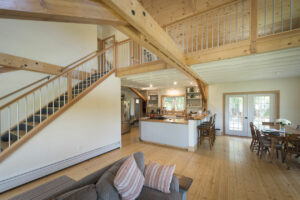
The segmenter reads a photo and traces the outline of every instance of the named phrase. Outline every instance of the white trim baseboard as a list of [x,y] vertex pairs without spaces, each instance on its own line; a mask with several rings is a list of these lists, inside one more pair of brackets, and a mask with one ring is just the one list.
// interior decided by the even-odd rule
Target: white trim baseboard
[[120,141],[115,143],[86,152],[73,157],[71,157],[61,161],[35,169],[19,175],[11,177],[7,179],[0,181],[0,193],[16,187],[34,180],[50,174],[71,166],[92,158],[113,150],[121,147],[121,143]]

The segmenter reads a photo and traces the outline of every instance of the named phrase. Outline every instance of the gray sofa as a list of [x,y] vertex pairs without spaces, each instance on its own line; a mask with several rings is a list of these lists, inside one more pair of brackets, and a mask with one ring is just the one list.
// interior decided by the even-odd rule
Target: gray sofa
[[[61,191],[60,191],[49,199],[62,200],[77,200],[81,199],[88,200],[121,200],[121,198],[113,184],[113,181],[116,175],[118,170],[122,164],[127,158],[126,157],[108,166],[89,175],[80,180],[71,186]],[[172,181],[170,187],[171,193],[167,194],[144,186],[140,195],[137,199],[140,200],[157,200],[155,199],[164,200],[182,200],[182,193],[179,192],[179,185],[177,177],[173,175]],[[144,173],[145,165],[144,154],[140,152],[134,153],[134,157],[140,170]]]

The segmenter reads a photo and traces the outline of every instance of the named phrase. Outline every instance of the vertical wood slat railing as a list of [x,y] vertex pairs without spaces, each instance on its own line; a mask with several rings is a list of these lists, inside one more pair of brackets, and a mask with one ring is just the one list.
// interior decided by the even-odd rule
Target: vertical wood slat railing
[[0,154],[4,149],[4,153],[8,149],[21,138],[33,130],[44,121],[61,109],[69,104],[78,97],[79,97],[81,93],[87,89],[114,69],[113,60],[115,46],[101,51],[97,52],[92,55],[73,63],[71,67],[65,68],[62,72],[46,82],[38,86],[0,107],[0,131],[1,135],[0,142]]
[[126,67],[128,66],[142,64],[158,60],[158,57],[154,54],[139,44],[134,41],[130,39],[129,39],[117,43],[117,59],[118,67]]
[[245,40],[250,40],[251,28],[251,5],[252,1],[257,1],[256,33],[258,38],[270,35],[300,28],[300,1],[296,0],[237,0],[237,1],[227,4],[209,11],[198,14],[192,16],[175,22],[165,26],[166,32],[172,37],[175,42],[182,50],[186,54],[239,42]]

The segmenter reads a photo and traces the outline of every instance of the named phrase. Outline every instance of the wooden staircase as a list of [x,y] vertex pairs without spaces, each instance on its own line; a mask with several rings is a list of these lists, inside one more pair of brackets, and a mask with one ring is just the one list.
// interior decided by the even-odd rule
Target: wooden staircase
[[115,47],[111,47],[102,51],[94,53],[84,59],[80,59],[79,62],[74,62],[72,66],[68,68],[64,68],[63,72],[53,78],[11,101],[0,108],[0,131],[1,135],[0,146],[0,162],[4,159],[18,147],[38,132],[52,121],[59,115],[85,95],[104,80],[115,71],[113,53]]

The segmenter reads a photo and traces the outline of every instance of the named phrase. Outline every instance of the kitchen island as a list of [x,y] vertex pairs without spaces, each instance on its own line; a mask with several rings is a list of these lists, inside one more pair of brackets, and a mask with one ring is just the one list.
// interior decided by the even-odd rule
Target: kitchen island
[[195,151],[197,148],[198,137],[197,130],[197,126],[200,125],[201,121],[205,120],[207,115],[202,115],[204,116],[197,117],[197,119],[192,118],[188,119],[183,118],[179,119],[175,118],[174,119],[170,118],[165,118],[161,117],[153,119],[148,118],[148,117],[140,119],[140,137],[142,141],[154,143],[171,146],[189,150],[190,151]]

